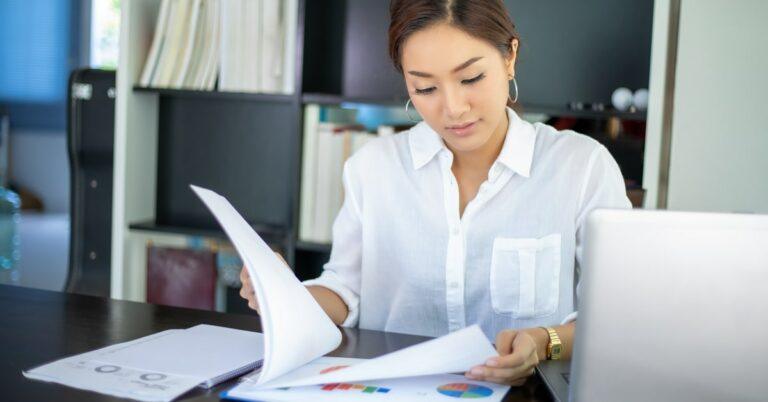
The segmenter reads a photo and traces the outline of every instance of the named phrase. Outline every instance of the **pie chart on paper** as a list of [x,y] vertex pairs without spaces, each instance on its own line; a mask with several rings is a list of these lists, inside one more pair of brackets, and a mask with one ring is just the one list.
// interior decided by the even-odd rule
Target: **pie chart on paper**
[[493,394],[493,390],[487,387],[479,385],[467,383],[451,383],[449,384],[442,385],[437,388],[438,393],[451,397],[466,399],[475,399],[488,397]]

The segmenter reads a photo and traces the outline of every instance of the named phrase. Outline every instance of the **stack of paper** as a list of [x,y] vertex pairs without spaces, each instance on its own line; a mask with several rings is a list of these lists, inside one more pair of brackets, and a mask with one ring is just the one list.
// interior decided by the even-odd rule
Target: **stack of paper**
[[[317,371],[307,365],[334,349],[340,344],[341,334],[314,299],[282,260],[278,258],[225,198],[209,190],[191,186],[220,223],[244,262],[262,312],[262,324],[265,336],[265,358],[260,373],[252,378],[252,383],[243,386],[250,391],[334,383],[425,376],[466,371],[475,365],[483,364],[488,358],[499,355],[477,325],[379,357],[332,370]],[[236,388],[231,391],[233,396],[243,389]]]
[[[435,375],[390,379],[355,381],[342,381],[310,386],[271,388],[263,388],[250,381],[245,381],[236,387],[222,394],[224,398],[243,400],[274,401],[363,401],[367,400],[406,401],[443,401],[459,398],[482,399],[489,402],[500,401],[508,390],[509,386],[467,380],[464,376],[452,374]],[[322,357],[296,370],[296,375],[309,375],[318,373],[338,371],[345,367],[363,364],[365,360],[361,359],[330,357]]]
[[43,381],[59,383],[77,388],[146,401],[168,401],[197,386],[208,387],[248,372],[260,366],[264,356],[263,350],[264,336],[258,333],[207,325],[200,325],[184,330],[168,330],[132,341],[114,345],[94,351],[70,357],[23,372],[24,377]]
[[[323,356],[337,348],[342,340],[341,333],[309,292],[226,199],[209,190],[191,186],[220,223],[246,266],[261,312],[263,335],[231,329],[202,325],[184,331],[173,330],[55,362],[23,373],[27,377],[145,401],[165,401],[176,397],[197,385],[209,386],[254,368],[263,360],[260,371],[228,393],[229,397],[245,399],[267,397],[271,400],[295,400],[299,397],[325,398],[317,392],[360,390],[364,380],[367,384],[362,392],[366,394],[399,396],[407,400],[428,400],[439,395],[458,397],[488,397],[490,401],[500,399],[507,387],[464,381],[463,377],[444,375],[465,371],[498,354],[477,325],[370,360],[345,360],[343,364]],[[355,397],[354,393],[337,392],[333,398]]]

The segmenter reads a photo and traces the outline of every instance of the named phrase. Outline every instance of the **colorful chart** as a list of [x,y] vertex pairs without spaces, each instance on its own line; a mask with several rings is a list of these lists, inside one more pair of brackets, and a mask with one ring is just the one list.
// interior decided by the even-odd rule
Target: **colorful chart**
[[450,383],[438,387],[437,391],[441,394],[452,397],[459,398],[484,398],[493,394],[493,390],[487,387],[479,385],[467,383]]
[[341,365],[339,366],[334,366],[326,368],[320,371],[320,374],[323,374],[338,370],[349,367],[346,365]]
[[369,386],[358,384],[334,383],[336,384],[325,384],[321,389],[324,391],[359,391],[365,393],[388,393],[391,389],[381,387]]

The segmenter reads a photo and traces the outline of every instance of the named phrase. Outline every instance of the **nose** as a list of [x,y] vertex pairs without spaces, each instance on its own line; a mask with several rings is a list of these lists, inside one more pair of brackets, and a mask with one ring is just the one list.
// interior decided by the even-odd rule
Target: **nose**
[[462,89],[453,87],[451,88],[446,88],[444,92],[444,107],[448,120],[453,123],[457,123],[461,122],[461,118],[464,113],[470,110],[470,104]]

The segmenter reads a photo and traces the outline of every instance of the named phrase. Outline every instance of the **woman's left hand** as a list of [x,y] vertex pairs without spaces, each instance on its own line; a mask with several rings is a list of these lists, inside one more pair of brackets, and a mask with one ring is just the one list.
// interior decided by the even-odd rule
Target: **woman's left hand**
[[533,336],[524,331],[510,330],[503,330],[496,336],[496,347],[500,356],[488,359],[484,365],[474,367],[464,375],[469,379],[492,382],[515,386],[523,385],[528,377],[532,375],[539,362],[538,346]]

